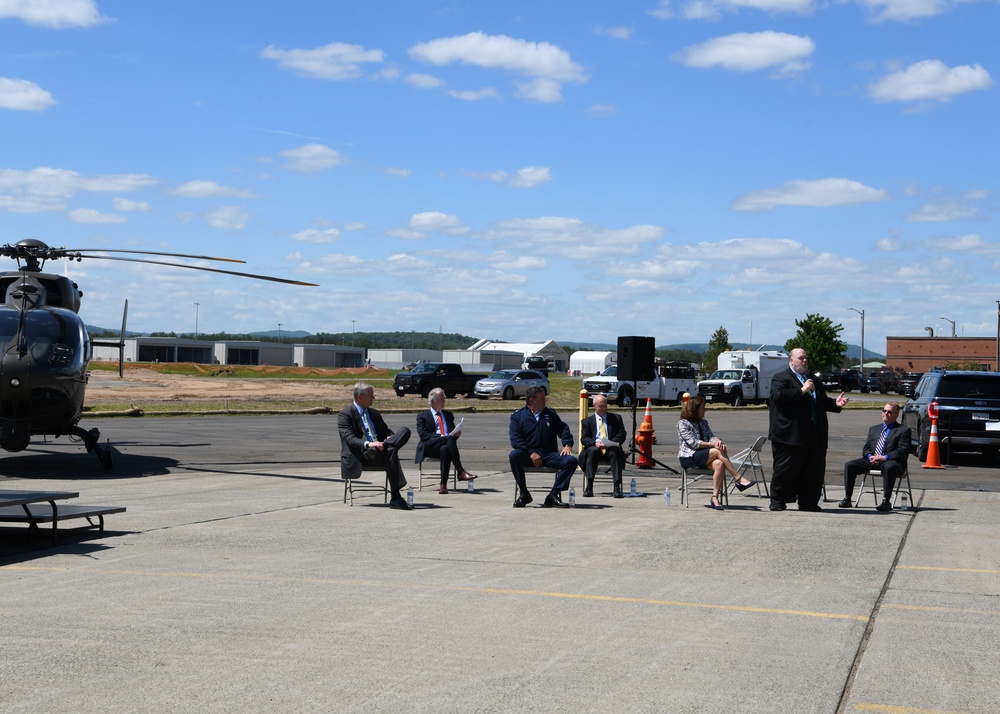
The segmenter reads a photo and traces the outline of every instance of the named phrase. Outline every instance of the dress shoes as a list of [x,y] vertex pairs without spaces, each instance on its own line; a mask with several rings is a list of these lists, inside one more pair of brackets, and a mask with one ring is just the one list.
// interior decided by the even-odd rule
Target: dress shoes
[[448,494],[448,487],[444,484],[439,485],[439,489],[438,493],[441,494]]
[[557,492],[553,492],[548,495],[543,503],[543,507],[548,508],[556,507],[563,508],[569,508],[569,505],[563,502],[559,493]]
[[848,508],[852,506],[851,499],[847,496],[838,503],[838,508]]
[[591,486],[586,486],[583,492],[583,496],[589,498],[594,496],[593,489]]
[[744,484],[736,483],[736,488],[741,492],[742,492],[757,484],[756,480],[751,480]]
[[779,501],[771,500],[769,506],[769,510],[774,511],[783,511],[787,508],[784,503]]
[[522,491],[515,500],[513,504],[513,508],[523,508],[532,502],[533,500],[532,496],[526,491]]
[[802,511],[811,512],[822,512],[823,509],[817,504],[809,505],[803,505],[799,504],[798,510]]
[[462,471],[458,476],[458,481],[467,481],[476,480],[477,476],[466,471]]
[[892,506],[891,502],[887,499],[883,499],[881,503],[876,507],[876,511],[883,512],[892,512]]
[[405,499],[401,497],[392,497],[389,502],[389,508],[397,510],[406,510],[408,511],[413,509],[413,507],[409,505]]
[[613,491],[613,498],[625,498],[622,491],[622,487],[621,483],[615,483]]

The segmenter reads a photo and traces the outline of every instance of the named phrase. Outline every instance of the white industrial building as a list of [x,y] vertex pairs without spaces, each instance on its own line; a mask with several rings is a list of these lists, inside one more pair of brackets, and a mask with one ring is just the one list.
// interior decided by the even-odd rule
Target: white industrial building
[[[122,359],[126,362],[188,362],[204,364],[293,366],[327,368],[364,367],[364,348],[329,344],[292,344],[257,341],[206,341],[189,338],[169,337],[137,337],[125,339]],[[93,359],[117,361],[120,355],[116,348],[100,346],[93,349]]]
[[617,363],[617,352],[607,351],[581,351],[573,352],[569,360],[569,373],[574,376],[591,376],[602,373],[608,366]]

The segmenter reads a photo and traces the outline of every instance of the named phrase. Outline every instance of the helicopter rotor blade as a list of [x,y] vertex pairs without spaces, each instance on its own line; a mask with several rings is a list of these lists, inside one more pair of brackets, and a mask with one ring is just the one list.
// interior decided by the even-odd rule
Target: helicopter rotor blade
[[237,276],[263,280],[293,285],[318,287],[318,284],[307,282],[262,275],[198,266],[134,258],[122,258],[110,256],[88,255],[87,259],[97,259],[127,262],[144,263],[172,267],[176,267]]
[[75,248],[73,249],[65,248],[61,250],[71,253],[87,253],[81,257],[100,257],[90,254],[95,252],[106,253],[116,253],[139,254],[206,260],[237,263],[245,263],[245,260],[222,257],[219,257],[163,252],[138,250],[85,248]]

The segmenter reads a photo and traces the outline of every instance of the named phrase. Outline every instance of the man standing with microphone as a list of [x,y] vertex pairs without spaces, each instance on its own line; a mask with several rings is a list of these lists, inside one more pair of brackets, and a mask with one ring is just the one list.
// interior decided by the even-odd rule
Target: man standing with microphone
[[819,500],[824,479],[826,454],[828,442],[828,422],[826,412],[840,412],[849,401],[843,392],[835,399],[827,396],[821,383],[808,377],[808,357],[804,349],[794,348],[789,355],[789,368],[773,376],[769,400],[769,436],[773,457],[773,471],[769,509],[773,511],[786,510],[786,504],[798,501],[798,509],[804,511],[821,511]]

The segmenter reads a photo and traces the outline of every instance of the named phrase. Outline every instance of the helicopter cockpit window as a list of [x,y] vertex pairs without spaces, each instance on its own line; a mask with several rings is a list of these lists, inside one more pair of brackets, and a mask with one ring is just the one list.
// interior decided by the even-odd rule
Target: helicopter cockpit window
[[25,334],[27,346],[33,360],[42,367],[56,372],[71,374],[83,368],[86,359],[85,341],[82,322],[77,315],[70,311],[58,308],[50,308],[26,312]]
[[17,333],[19,318],[17,311],[4,310],[0,312],[0,346],[7,347],[14,338]]

